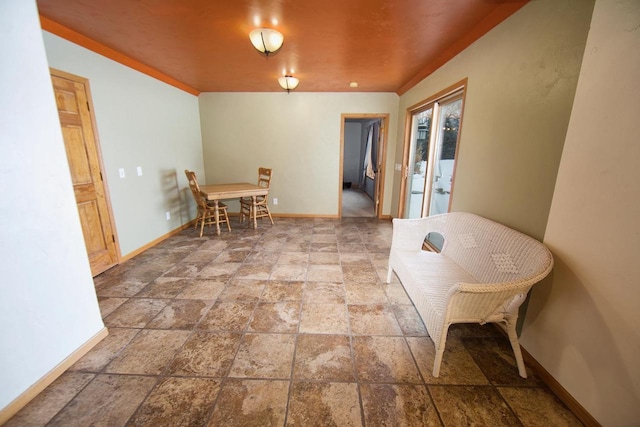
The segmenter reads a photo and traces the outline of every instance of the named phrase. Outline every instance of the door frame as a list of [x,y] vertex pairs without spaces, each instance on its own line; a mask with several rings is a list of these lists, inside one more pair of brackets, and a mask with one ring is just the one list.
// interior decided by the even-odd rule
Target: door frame
[[381,143],[378,149],[378,154],[377,158],[378,166],[378,170],[376,178],[376,186],[378,203],[374,200],[375,217],[379,219],[382,218],[382,210],[384,198],[384,185],[386,174],[386,165],[388,141],[388,134],[390,113],[370,113],[366,114],[348,113],[341,114],[340,133],[340,159],[338,185],[338,218],[342,218],[342,185],[344,169],[344,135],[346,119],[380,119],[382,128],[379,136]]
[[92,131],[100,173],[104,197],[104,201],[106,205],[108,218],[110,222],[113,238],[113,242],[115,246],[115,262],[114,266],[122,263],[122,258],[117,230],[111,203],[107,177],[103,160],[102,152],[97,129],[97,124],[94,112],[95,110],[93,103],[89,79],[79,76],[57,69],[49,67],[50,75],[66,79],[82,84],[85,90],[91,123]]
[[[430,97],[407,108],[405,118],[403,154],[401,177],[398,208],[398,218],[404,218],[406,203],[407,205],[407,183],[409,175],[409,162],[411,146],[411,133],[413,114],[427,108],[425,107],[451,95],[462,89],[462,99],[463,105],[465,105],[467,89],[468,89],[468,79],[465,78]],[[460,141],[462,130],[462,116],[458,135],[458,142]],[[456,152],[455,157],[458,158],[459,143],[456,144]],[[449,210],[453,199],[453,190],[449,202]],[[457,160],[454,166],[454,182],[457,165]],[[430,163],[427,168],[431,168],[431,160]]]

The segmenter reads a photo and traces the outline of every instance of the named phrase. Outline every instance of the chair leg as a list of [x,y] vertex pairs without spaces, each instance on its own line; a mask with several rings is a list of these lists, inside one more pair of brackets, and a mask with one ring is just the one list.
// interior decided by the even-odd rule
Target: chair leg
[[194,225],[194,229],[197,229],[199,222],[201,219],[201,211],[198,209]]
[[245,211],[243,215],[243,222],[246,220],[248,226],[250,226],[253,218],[252,208],[253,209],[251,204],[247,206],[245,209]]
[[203,212],[201,219],[200,237],[204,236],[203,235],[204,226],[206,221],[206,214]]
[[269,209],[268,206],[265,205],[264,207],[266,210],[268,216],[272,225],[274,225],[274,222]]
[[[239,223],[244,223],[245,220],[247,216],[246,209],[247,211],[246,205],[241,202],[240,204],[240,208]],[[250,217],[250,212],[249,214],[249,219]]]
[[202,213],[199,211],[198,210],[194,225],[194,229],[197,229],[199,224],[202,219]]
[[434,340],[436,348],[433,371],[432,374],[435,378],[439,377],[440,367],[441,369],[441,364],[445,348],[446,341],[448,332],[448,328],[450,325],[446,324],[440,334],[440,337],[437,344]]
[[225,221],[229,232],[231,231],[230,223],[227,210],[226,208],[223,209],[224,221]]
[[507,319],[507,332],[509,339],[516,361],[519,373],[522,378],[527,378],[527,374],[521,351],[517,334],[516,330],[517,316],[509,316]]
[[269,209],[267,205],[257,205],[256,208],[256,216],[255,214],[256,219],[258,218],[262,218],[266,216],[268,216],[270,221],[273,226],[274,222],[271,214]]

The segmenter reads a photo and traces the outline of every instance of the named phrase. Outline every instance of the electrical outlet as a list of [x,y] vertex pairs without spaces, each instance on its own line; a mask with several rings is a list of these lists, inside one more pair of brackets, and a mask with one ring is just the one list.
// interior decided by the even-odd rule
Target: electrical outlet
[[123,168],[119,168],[119,177],[121,178],[125,178],[125,169]]
[[273,205],[277,205],[278,203],[278,198],[273,198]]
[[167,211],[166,214],[166,219],[167,221],[171,219],[171,215],[169,211]]

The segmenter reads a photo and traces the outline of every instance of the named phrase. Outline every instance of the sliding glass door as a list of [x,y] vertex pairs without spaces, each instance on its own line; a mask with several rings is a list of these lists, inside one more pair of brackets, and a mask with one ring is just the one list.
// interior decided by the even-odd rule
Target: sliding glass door
[[442,97],[417,107],[411,111],[410,135],[407,162],[405,166],[405,207],[403,218],[416,218],[449,212],[455,174],[455,165],[459,135],[459,129],[462,113],[464,88],[460,88]]
[[449,212],[451,193],[454,175],[456,150],[458,139],[460,118],[462,109],[462,99],[459,98],[442,104],[439,109],[439,112],[436,141],[434,145],[433,162],[434,166],[430,184],[431,186],[429,208],[427,212],[427,216]]
[[411,130],[411,139],[412,141],[409,162],[409,176],[407,180],[408,191],[406,217],[409,218],[421,218],[423,209],[429,147],[433,108],[413,114]]

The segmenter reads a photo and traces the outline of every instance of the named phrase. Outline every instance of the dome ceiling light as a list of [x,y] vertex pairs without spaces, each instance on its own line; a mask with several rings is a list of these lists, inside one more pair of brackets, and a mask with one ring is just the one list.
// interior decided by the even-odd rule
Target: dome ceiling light
[[281,87],[289,93],[297,87],[299,83],[299,79],[287,74],[279,78],[278,81]]
[[274,29],[264,28],[259,28],[252,31],[249,35],[251,42],[256,49],[267,57],[271,54],[277,52],[282,46],[284,38],[282,34]]

